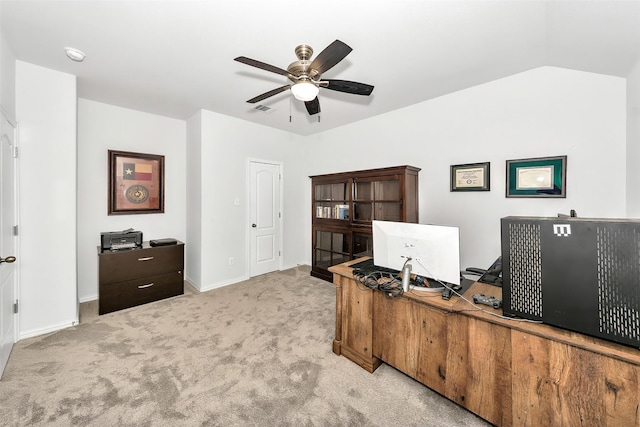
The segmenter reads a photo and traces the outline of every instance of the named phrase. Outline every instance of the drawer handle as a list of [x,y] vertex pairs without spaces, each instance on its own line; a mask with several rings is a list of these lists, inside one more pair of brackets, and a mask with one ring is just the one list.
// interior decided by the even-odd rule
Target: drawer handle
[[155,257],[152,256],[148,257],[138,258],[138,261],[146,261],[151,260]]
[[148,283],[150,284],[142,285],[138,285],[138,289],[143,289],[148,288],[154,286],[154,283]]

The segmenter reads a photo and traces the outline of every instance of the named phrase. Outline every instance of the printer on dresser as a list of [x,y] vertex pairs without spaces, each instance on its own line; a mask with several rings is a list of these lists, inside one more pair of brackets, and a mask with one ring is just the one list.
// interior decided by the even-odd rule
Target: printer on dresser
[[184,243],[174,240],[164,244],[153,246],[148,242],[144,242],[138,247],[112,250],[98,247],[99,293],[99,311],[100,315],[162,299],[184,294]]

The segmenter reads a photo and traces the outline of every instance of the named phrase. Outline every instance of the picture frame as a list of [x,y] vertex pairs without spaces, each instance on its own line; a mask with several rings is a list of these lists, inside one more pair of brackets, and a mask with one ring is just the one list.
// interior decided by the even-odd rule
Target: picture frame
[[512,160],[506,160],[506,198],[566,198],[566,179],[567,155],[562,156],[546,157]]
[[473,191],[490,191],[490,162],[484,162],[482,163],[475,163],[467,164],[451,165],[450,170],[450,192]]
[[108,150],[109,189],[108,196],[108,215],[143,214],[164,213],[164,172],[165,160],[163,155],[148,154],[122,151]]

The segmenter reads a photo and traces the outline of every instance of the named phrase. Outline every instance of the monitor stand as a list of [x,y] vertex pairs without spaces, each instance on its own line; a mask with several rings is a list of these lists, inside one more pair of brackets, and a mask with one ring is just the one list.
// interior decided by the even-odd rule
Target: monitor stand
[[410,290],[413,290],[423,292],[440,292],[444,290],[445,288],[443,287],[435,288],[419,286],[414,285],[410,285]]
[[434,280],[424,279],[428,286],[415,285],[411,284],[409,289],[422,292],[442,292],[445,288],[443,285],[438,282]]

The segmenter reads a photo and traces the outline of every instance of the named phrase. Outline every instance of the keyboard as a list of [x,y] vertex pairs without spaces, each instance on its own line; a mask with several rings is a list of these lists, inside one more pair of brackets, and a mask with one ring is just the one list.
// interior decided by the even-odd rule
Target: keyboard
[[373,259],[368,259],[351,265],[351,267],[358,270],[363,275],[369,275],[375,273],[384,273],[394,275],[399,275],[400,271],[384,267],[376,266]]

